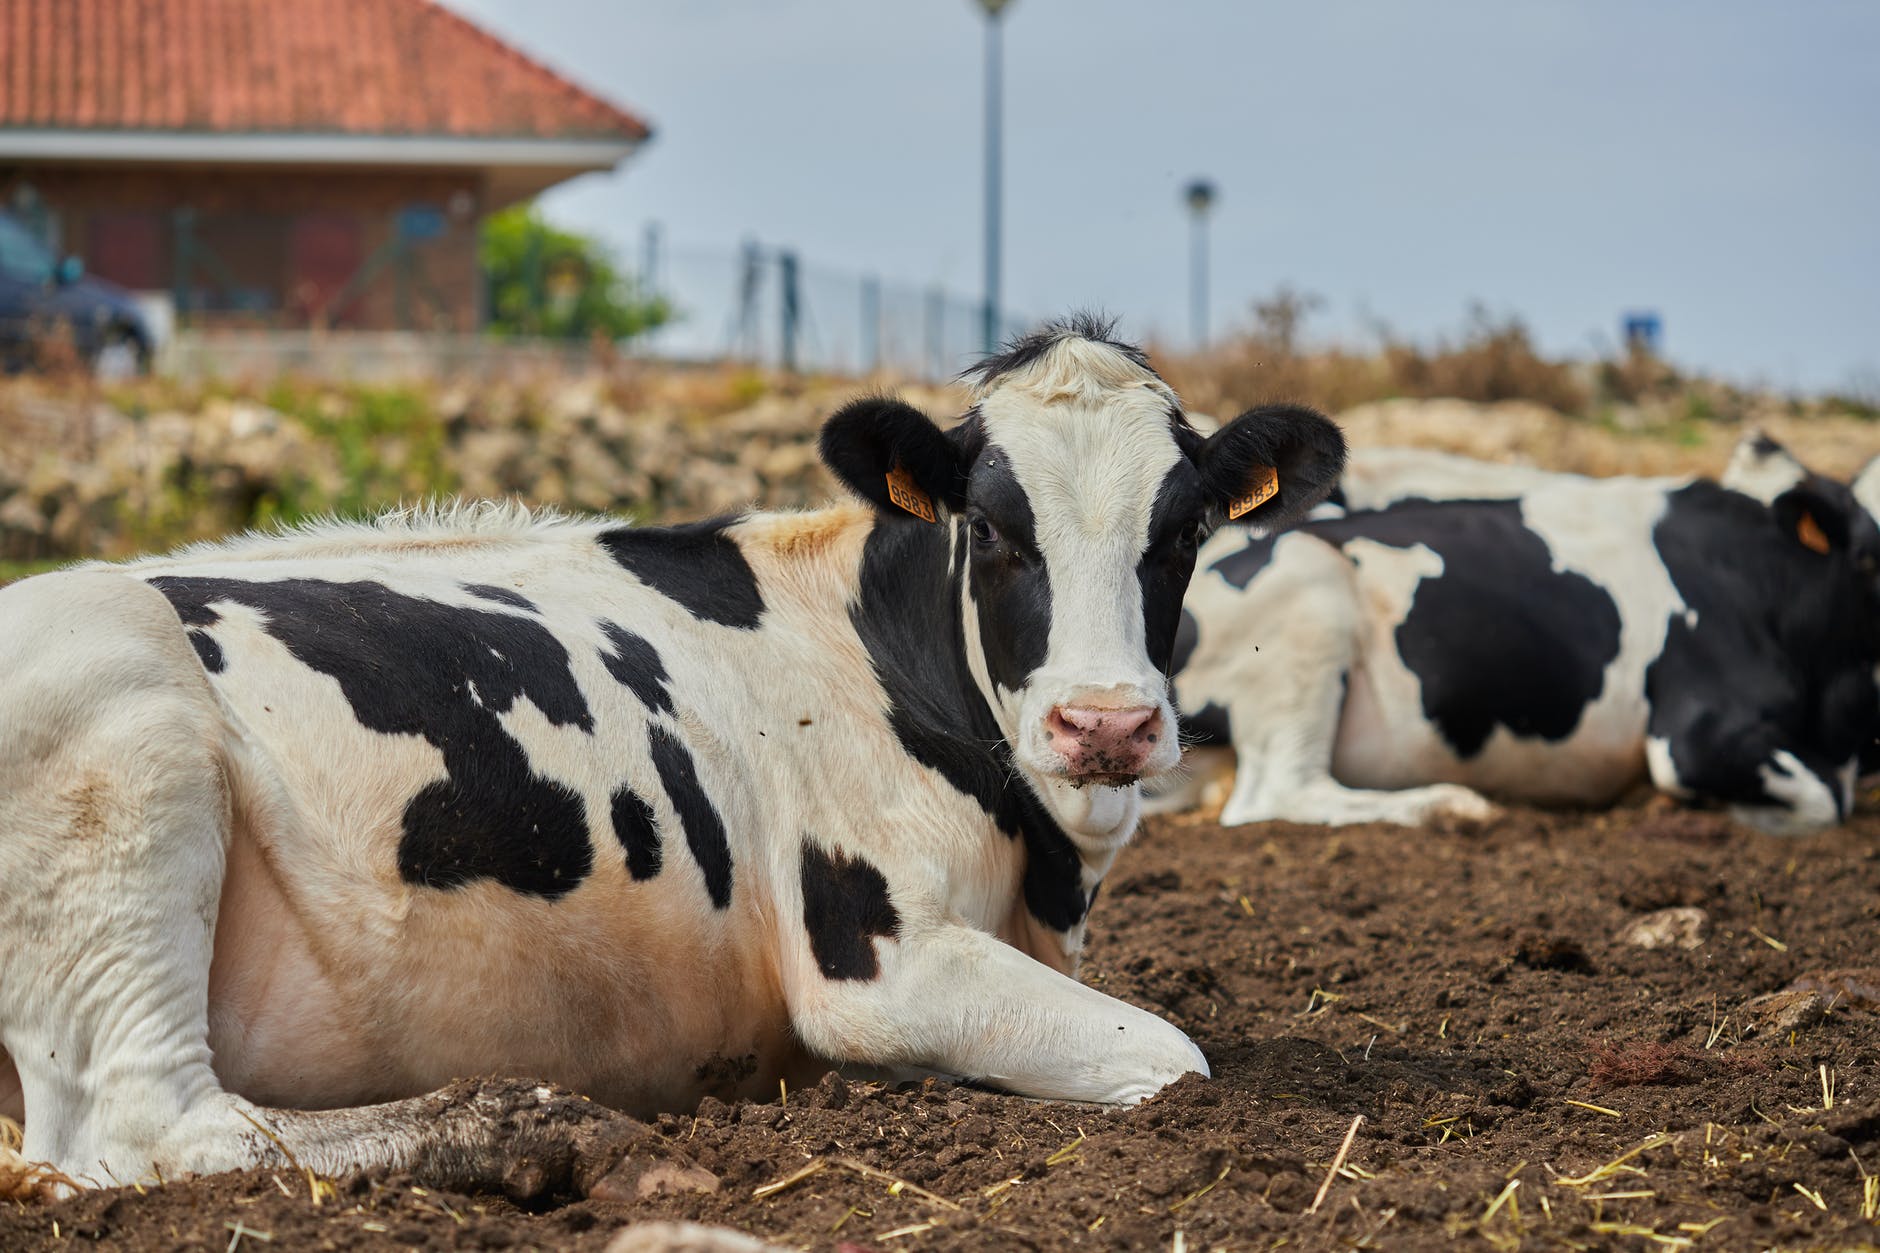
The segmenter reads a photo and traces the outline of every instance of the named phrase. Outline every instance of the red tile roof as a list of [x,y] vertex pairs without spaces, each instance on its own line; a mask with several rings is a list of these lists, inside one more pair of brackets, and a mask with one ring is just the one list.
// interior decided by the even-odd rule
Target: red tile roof
[[0,0],[0,127],[572,139],[644,139],[650,132],[642,120],[582,89],[479,27],[428,0]]

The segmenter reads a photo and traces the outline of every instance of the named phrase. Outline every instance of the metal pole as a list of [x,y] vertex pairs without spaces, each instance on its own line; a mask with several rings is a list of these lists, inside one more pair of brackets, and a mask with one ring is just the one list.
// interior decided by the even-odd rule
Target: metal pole
[[985,131],[986,166],[985,177],[985,267],[982,347],[987,354],[996,351],[1000,338],[1001,219],[1002,125],[1001,107],[1002,51],[1000,8],[990,8],[987,15]]
[[797,254],[793,251],[782,251],[778,254],[781,292],[780,344],[781,366],[786,372],[794,374],[798,369],[798,336],[800,320],[799,266]]
[[660,224],[656,221],[648,221],[643,227],[642,252],[640,271],[641,298],[651,300],[659,292],[660,278],[658,273],[662,239]]
[[1209,255],[1208,216],[1217,194],[1214,184],[1206,179],[1194,179],[1185,187],[1184,198],[1191,215],[1191,264],[1190,281],[1192,346],[1195,351],[1205,351],[1209,338],[1208,316],[1209,312]]
[[945,335],[946,295],[942,289],[935,287],[928,289],[924,303],[925,341],[928,377],[932,379],[940,379],[946,375]]
[[882,363],[881,322],[881,284],[878,276],[868,275],[862,278],[860,291],[861,299],[860,326],[863,349],[862,358],[865,370],[871,374],[880,370]]
[[1191,329],[1195,348],[1202,351],[1207,347],[1209,339],[1208,316],[1209,295],[1208,290],[1208,222],[1205,212],[1192,215],[1191,244]]

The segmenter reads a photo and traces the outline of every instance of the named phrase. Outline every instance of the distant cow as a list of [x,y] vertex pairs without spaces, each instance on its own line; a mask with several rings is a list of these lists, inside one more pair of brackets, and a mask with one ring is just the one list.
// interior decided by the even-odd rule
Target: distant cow
[[821,435],[826,464],[868,503],[655,529],[492,507],[423,512],[246,538],[162,558],[39,576],[0,593],[0,1110],[26,1123],[25,1155],[97,1181],[268,1164],[419,1169],[457,1181],[489,1178],[518,1115],[481,1089],[418,1097],[457,1076],[518,1071],[569,1085],[626,1111],[692,1108],[704,1093],[758,1095],[840,1063],[941,1072],[1040,1097],[1132,1103],[1207,1062],[1179,1029],[1075,981],[1087,908],[1139,813],[1138,780],[1173,768],[1179,753],[1165,675],[1198,542],[1225,511],[1284,522],[1323,497],[1343,461],[1337,428],[1306,409],[1263,407],[1204,439],[1138,351],[1084,320],[1028,337],[977,369],[978,403],[951,431],[893,399],[862,399],[833,416]]
[[1429,500],[1447,482],[1469,493],[1485,491],[1479,464],[1409,456],[1404,478],[1371,477],[1364,499],[1397,504],[1310,522],[1278,537],[1223,530],[1204,548],[1178,633],[1176,692],[1192,742],[1232,746],[1238,763],[1222,821],[1419,822],[1442,815],[1481,817],[1493,810],[1481,793],[1536,802],[1606,804],[1643,779],[1672,794],[1725,804],[1742,820],[1778,833],[1812,830],[1845,818],[1863,754],[1871,755],[1876,725],[1875,665],[1880,661],[1880,529],[1858,498],[1875,494],[1873,469],[1850,488],[1808,472],[1773,442],[1758,436],[1741,447],[1726,478],[1744,490],[1695,479],[1592,479],[1525,471],[1507,499]]

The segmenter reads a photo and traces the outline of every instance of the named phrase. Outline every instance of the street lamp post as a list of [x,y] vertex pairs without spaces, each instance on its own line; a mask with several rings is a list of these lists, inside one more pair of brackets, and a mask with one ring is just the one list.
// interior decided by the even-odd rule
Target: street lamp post
[[983,349],[989,354],[997,349],[1000,337],[1002,109],[1001,104],[1002,68],[1001,19],[1012,0],[977,0],[987,16],[985,66],[985,211],[984,240],[985,266],[982,338]]
[[1217,195],[1216,186],[1204,177],[1189,181],[1184,194],[1191,216],[1191,270],[1190,274],[1191,332],[1195,351],[1207,348],[1209,334],[1208,321],[1209,296],[1208,287],[1208,215]]

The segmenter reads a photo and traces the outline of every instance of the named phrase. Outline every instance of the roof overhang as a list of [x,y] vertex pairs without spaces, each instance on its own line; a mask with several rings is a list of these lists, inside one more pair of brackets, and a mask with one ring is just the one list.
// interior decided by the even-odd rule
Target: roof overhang
[[611,169],[641,146],[638,138],[553,138],[361,135],[338,133],[214,133],[202,132],[10,128],[0,127],[0,160],[36,160],[86,162],[433,167],[438,168],[546,168],[573,172]]

